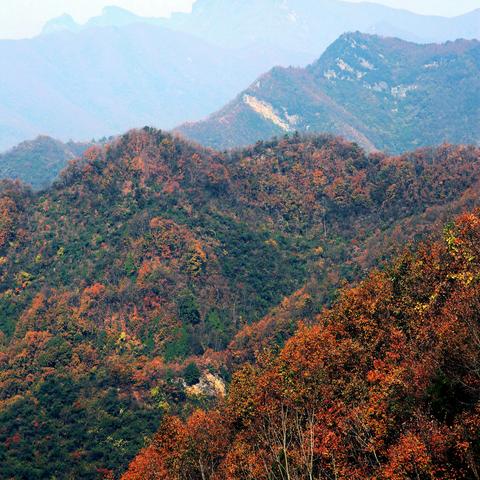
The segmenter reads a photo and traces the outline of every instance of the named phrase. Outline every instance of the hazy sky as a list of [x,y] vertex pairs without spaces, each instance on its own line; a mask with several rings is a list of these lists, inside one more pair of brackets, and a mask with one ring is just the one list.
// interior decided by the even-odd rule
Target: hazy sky
[[[173,11],[189,11],[194,0],[0,0],[0,38],[21,38],[33,36],[39,32],[46,21],[64,13],[69,13],[78,21],[83,22],[92,16],[97,15],[104,6],[115,4],[130,10],[138,14],[150,16],[166,16]],[[419,13],[451,16],[461,14],[480,7],[480,0],[378,0],[374,3],[381,3],[391,6],[408,9]],[[350,0],[358,2],[363,0]]]

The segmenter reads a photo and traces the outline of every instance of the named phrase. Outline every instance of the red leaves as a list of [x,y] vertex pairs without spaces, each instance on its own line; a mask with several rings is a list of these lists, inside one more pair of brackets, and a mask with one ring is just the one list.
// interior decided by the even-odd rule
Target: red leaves
[[101,296],[106,291],[105,286],[99,283],[97,283],[89,287],[84,290],[84,295],[89,297],[92,298],[97,298]]
[[197,409],[184,425],[177,417],[168,417],[164,419],[161,429],[150,446],[143,450],[132,463],[127,473],[123,476],[122,480],[171,480],[195,478],[211,478],[218,467],[227,450],[229,438],[223,419],[218,412],[206,412]]
[[0,250],[5,246],[7,242],[13,234],[15,224],[17,220],[17,213],[18,215],[17,207],[15,203],[10,197],[4,197],[0,199]]
[[[480,438],[480,380],[478,373],[480,362],[480,325],[478,321],[480,266],[472,252],[480,242],[480,218],[477,213],[459,217],[455,229],[455,251],[451,251],[449,241],[420,249],[417,255],[407,254],[389,270],[373,274],[358,287],[345,292],[338,304],[313,327],[302,326],[277,357],[262,357],[257,367],[243,367],[234,377],[224,406],[212,412],[195,412],[184,425],[178,420],[170,420],[160,431],[162,458],[182,458],[177,465],[171,460],[165,464],[171,479],[189,478],[184,472],[205,462],[204,478],[250,479],[275,478],[339,478],[405,480],[413,478],[450,479],[478,478],[478,442]],[[472,274],[467,284],[462,274],[467,271]]]
[[133,461],[130,465],[128,471],[122,478],[122,480],[164,480],[173,479],[173,477],[169,476],[168,472],[165,467],[162,455],[152,444],[150,446],[142,450]]

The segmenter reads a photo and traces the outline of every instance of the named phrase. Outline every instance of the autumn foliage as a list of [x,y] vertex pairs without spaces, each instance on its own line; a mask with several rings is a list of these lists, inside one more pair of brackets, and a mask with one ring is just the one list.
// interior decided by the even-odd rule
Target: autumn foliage
[[[160,131],[148,128],[127,133],[105,146],[91,148],[65,171],[53,187],[35,194],[17,183],[0,183],[0,462],[7,478],[34,480],[48,478],[119,478],[142,447],[149,446],[135,462],[139,473],[148,461],[150,475],[180,475],[232,478],[278,476],[288,458],[292,476],[315,475],[333,476],[332,461],[339,470],[352,461],[362,476],[362,443],[379,440],[368,462],[384,461],[402,443],[431,451],[421,432],[441,432],[425,413],[421,426],[393,439],[392,426],[364,411],[365,402],[354,405],[336,394],[365,395],[377,384],[393,384],[388,392],[380,389],[372,399],[388,415],[390,391],[407,398],[399,387],[411,368],[420,368],[411,355],[412,344],[402,328],[386,332],[379,327],[385,319],[368,317],[376,305],[387,305],[370,280],[370,307],[362,289],[357,300],[366,310],[350,326],[343,317],[327,322],[333,313],[317,315],[337,300],[339,286],[357,283],[375,265],[381,264],[401,246],[429,235],[460,212],[472,209],[479,202],[480,152],[476,147],[443,145],[394,157],[378,153],[369,155],[356,145],[330,136],[292,136],[259,143],[239,151],[219,152],[202,148]],[[308,364],[293,373],[286,355],[300,351],[301,334],[285,346],[302,324],[307,358],[336,367],[318,376],[313,364],[304,385],[297,384],[310,369]],[[332,445],[340,445],[351,425],[344,412],[356,412],[363,426],[344,458],[324,459]],[[153,458],[169,459],[168,441],[150,440],[165,417],[180,443],[170,464],[160,464]],[[319,437],[317,417],[330,412],[343,427]],[[393,373],[388,369],[399,362],[381,349],[395,340],[396,350],[411,361]],[[231,392],[222,411],[211,412],[226,387]],[[387,275],[375,274],[379,289],[393,288]],[[438,364],[433,349],[424,347],[426,365]],[[419,393],[433,373],[426,370],[415,388]],[[464,427],[474,439],[475,419],[468,417]],[[312,395],[314,411],[296,410]],[[314,334],[332,349],[317,352]],[[447,392],[441,376],[432,389]],[[255,422],[255,414],[265,408],[262,425]],[[313,468],[311,433],[316,430]],[[350,335],[357,328],[362,332],[356,343]],[[395,314],[383,306],[389,322]],[[378,353],[379,364],[366,365]],[[418,318],[426,313],[415,303]],[[403,288],[401,274],[394,288]],[[345,294],[352,306],[356,296]],[[288,455],[281,452],[288,439]],[[276,400],[263,406],[272,394]],[[186,427],[179,419],[190,418]],[[290,433],[293,420],[297,433]]]
[[[135,469],[142,458],[148,474],[152,457],[156,468],[165,468],[164,479],[377,479],[400,480],[413,479],[479,479],[480,437],[480,211],[459,216],[455,223],[445,228],[443,241],[421,245],[414,253],[407,251],[382,271],[376,271],[356,287],[345,290],[336,305],[316,316],[313,327],[302,326],[277,355],[263,354],[255,366],[245,365],[234,376],[227,399],[216,411],[196,412],[184,423],[174,418],[166,419],[154,441],[134,462]],[[149,478],[132,476],[131,470],[124,479]]]

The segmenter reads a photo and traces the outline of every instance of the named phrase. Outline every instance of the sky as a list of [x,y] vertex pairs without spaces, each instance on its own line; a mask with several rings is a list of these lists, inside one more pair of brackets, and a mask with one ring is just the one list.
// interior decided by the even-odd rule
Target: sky
[[[71,14],[78,22],[82,23],[92,16],[98,15],[103,7],[113,4],[127,9],[140,15],[151,16],[167,16],[174,11],[189,11],[194,0],[0,0],[0,38],[24,38],[31,37],[39,33],[46,22],[50,19],[65,13]],[[394,7],[407,9],[418,13],[451,16],[462,14],[480,7],[480,0],[371,0],[376,3],[380,3]],[[350,0],[358,3],[363,0]]]

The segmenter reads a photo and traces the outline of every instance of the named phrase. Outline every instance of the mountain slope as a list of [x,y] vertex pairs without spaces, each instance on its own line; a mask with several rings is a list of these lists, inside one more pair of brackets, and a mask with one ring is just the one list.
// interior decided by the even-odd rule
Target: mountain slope
[[[391,254],[397,240],[411,241],[430,232],[433,224],[479,203],[480,153],[477,148],[444,146],[393,158],[380,154],[368,155],[356,146],[332,137],[291,138],[259,144],[250,149],[224,154],[200,148],[153,129],[129,132],[106,147],[89,148],[83,159],[72,164],[54,186],[36,194],[8,182],[1,183],[0,267],[0,462],[7,478],[38,479],[55,477],[96,479],[121,473],[167,412],[185,415],[223,392],[232,365],[266,345],[280,345],[293,333],[297,320],[331,302],[342,279],[355,282],[372,265]],[[288,319],[272,310],[307,283],[315,286],[315,293],[298,300],[298,317]]]
[[194,478],[239,480],[329,478],[348,479],[408,479],[412,478],[477,479],[480,450],[480,353],[478,311],[480,300],[480,212],[463,215],[446,228],[441,241],[423,245],[414,253],[407,251],[382,272],[375,271],[357,287],[344,292],[334,307],[315,316],[305,311],[304,319],[313,326],[303,325],[278,354],[262,355],[255,366],[245,365],[234,376],[228,396],[216,410],[196,410],[184,423],[177,417],[166,418],[154,440],[132,463],[122,480],[180,480]]
[[32,141],[27,141],[20,144],[7,152],[0,154],[0,178],[7,179],[19,180],[30,185],[35,189],[40,189],[49,186],[57,177],[70,161],[81,156],[93,144],[85,143],[77,143],[73,142],[63,143],[49,137],[41,136]]
[[396,39],[353,33],[344,35],[329,47],[319,60],[305,69],[292,69],[276,68],[260,78],[223,109],[203,121],[182,125],[177,130],[189,138],[202,144],[218,148],[234,147],[253,143],[257,140],[294,131],[313,132],[329,132],[342,135],[370,150],[379,149],[397,153],[417,147],[445,142],[478,144],[480,140],[480,102],[478,94],[480,87],[480,42],[459,40],[440,45],[435,44],[419,45]]

